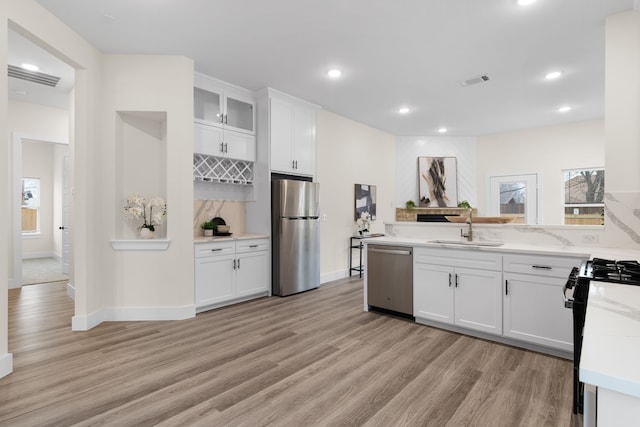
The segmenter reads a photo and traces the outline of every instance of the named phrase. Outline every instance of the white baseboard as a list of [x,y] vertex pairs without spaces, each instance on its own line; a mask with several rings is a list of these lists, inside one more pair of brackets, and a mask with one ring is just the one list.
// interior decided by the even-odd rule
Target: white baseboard
[[69,297],[74,300],[75,300],[75,287],[70,283],[72,282],[68,282],[66,286],[66,292]]
[[13,372],[13,357],[12,353],[8,353],[0,357],[0,378],[1,378]]
[[322,274],[320,278],[320,284],[322,284],[336,280],[348,277],[348,270],[341,270],[333,272]]
[[88,316],[74,316],[72,320],[72,330],[77,331],[83,331],[88,330],[106,321],[154,321],[177,320],[182,320],[195,317],[196,311],[194,305],[179,307],[136,307],[114,308],[106,308],[93,313]]
[[39,252],[25,253],[22,255],[22,259],[26,259],[45,258],[54,258],[55,254],[54,253],[49,251],[50,252]]
[[15,289],[20,288],[22,287],[22,283],[15,278],[11,278],[8,282],[8,289]]

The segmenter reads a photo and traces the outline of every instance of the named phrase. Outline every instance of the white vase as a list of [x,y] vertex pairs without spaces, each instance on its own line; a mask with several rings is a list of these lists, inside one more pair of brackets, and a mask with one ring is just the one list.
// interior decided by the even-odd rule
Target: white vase
[[149,229],[149,228],[144,227],[140,229],[140,238],[145,239],[150,239],[154,237],[154,232]]
[[204,236],[207,237],[212,237],[213,235],[213,231],[215,230],[211,229],[205,229],[203,230],[204,232]]

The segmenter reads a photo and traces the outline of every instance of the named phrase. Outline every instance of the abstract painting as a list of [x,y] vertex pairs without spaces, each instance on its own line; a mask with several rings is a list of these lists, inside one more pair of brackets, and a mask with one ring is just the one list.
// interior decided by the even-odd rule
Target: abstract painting
[[372,185],[359,184],[355,184],[355,220],[359,219],[362,212],[368,212],[371,216],[371,220],[376,220],[376,186]]
[[457,207],[457,166],[455,157],[418,157],[419,191],[419,207]]

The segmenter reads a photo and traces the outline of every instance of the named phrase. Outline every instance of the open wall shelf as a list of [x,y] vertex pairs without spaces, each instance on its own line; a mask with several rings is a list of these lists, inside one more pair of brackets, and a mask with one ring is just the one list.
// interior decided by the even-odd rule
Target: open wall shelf
[[194,181],[249,185],[253,184],[254,175],[253,170],[253,162],[212,156],[195,153],[193,159],[193,177]]

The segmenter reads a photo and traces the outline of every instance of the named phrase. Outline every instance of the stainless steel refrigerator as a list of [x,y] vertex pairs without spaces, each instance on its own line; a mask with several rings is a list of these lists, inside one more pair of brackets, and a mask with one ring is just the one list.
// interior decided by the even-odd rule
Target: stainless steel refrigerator
[[272,291],[274,295],[286,296],[319,287],[320,281],[319,211],[319,183],[286,179],[273,179],[272,184]]

